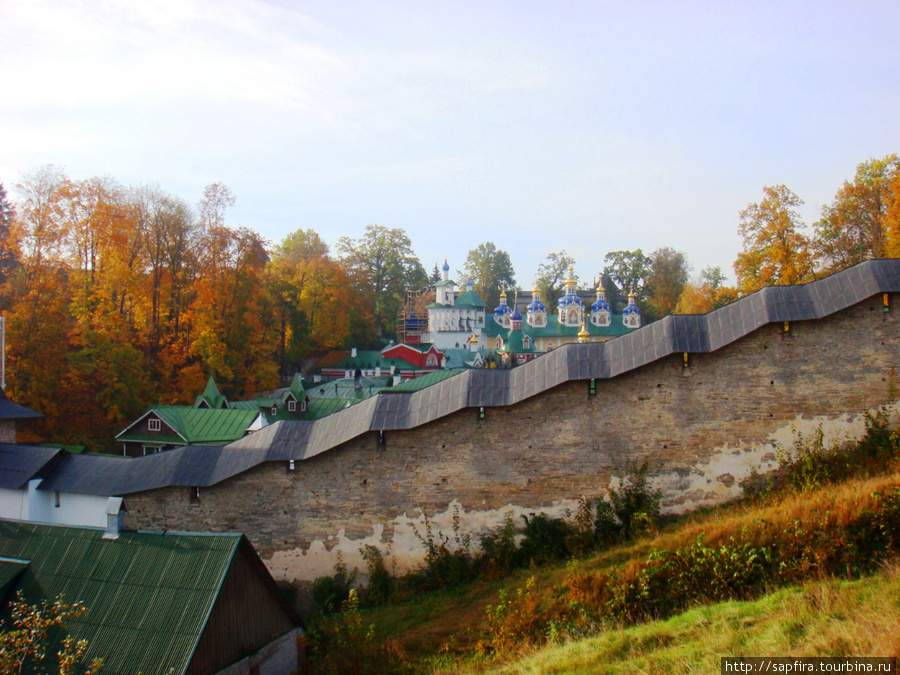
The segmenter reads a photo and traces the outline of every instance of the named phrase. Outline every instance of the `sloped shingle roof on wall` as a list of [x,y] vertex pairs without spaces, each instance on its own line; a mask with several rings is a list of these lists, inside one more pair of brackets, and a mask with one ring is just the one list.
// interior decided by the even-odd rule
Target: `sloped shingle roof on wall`
[[[720,349],[769,323],[819,319],[854,305],[879,293],[900,293],[900,259],[868,261],[821,280],[803,285],[766,288],[706,315],[671,316],[607,342],[566,345],[511,370],[473,369],[412,393],[380,394],[318,420],[281,421],[221,448],[186,448],[130,460],[126,469],[86,463],[72,471],[71,456],[42,484],[42,488],[110,495],[142,491],[165,485],[212,485],[265,461],[302,460],[321,454],[367,432],[414,428],[469,407],[509,406],[571,380],[612,378],[672,354],[709,352]],[[79,457],[85,461],[99,458]]]

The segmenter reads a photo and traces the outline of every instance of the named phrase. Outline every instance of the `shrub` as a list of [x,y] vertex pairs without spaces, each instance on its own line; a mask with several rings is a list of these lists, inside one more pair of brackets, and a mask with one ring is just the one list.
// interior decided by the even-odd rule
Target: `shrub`
[[530,513],[531,517],[521,516],[525,522],[524,537],[520,545],[520,559],[527,565],[543,564],[553,560],[566,558],[568,552],[567,543],[571,530],[564,520],[557,518],[552,518],[543,513]]
[[515,596],[508,598],[505,590],[500,592],[497,605],[487,607],[485,624],[482,630],[483,637],[476,643],[476,651],[482,655],[501,654],[543,641],[546,637],[548,624],[546,614],[540,610],[538,595],[534,592],[536,578],[530,577],[524,587],[517,590]]
[[619,489],[609,489],[608,493],[610,498],[612,510],[620,526],[619,536],[624,539],[631,539],[654,529],[659,516],[661,495],[659,491],[650,489],[647,484],[647,474],[650,466],[646,462],[636,469],[630,465]]
[[366,545],[359,549],[367,567],[368,582],[361,597],[365,604],[372,604],[384,602],[389,598],[393,589],[393,579],[386,569],[383,553],[376,546]]
[[511,514],[507,513],[505,518],[504,525],[490,532],[481,539],[480,544],[481,555],[476,563],[482,576],[489,579],[498,578],[506,575],[513,570],[518,563],[518,551],[515,540],[516,533],[515,522]]
[[338,552],[334,575],[319,577],[313,581],[311,595],[316,611],[320,614],[328,614],[338,611],[344,602],[349,598],[350,592],[356,580],[356,570],[349,573],[340,553]]

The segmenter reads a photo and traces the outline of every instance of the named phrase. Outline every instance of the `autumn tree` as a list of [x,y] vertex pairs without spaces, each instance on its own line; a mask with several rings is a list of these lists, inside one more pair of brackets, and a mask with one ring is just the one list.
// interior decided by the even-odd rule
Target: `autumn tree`
[[397,313],[406,300],[407,291],[420,290],[427,284],[428,277],[421,263],[413,251],[411,241],[404,230],[368,224],[362,237],[356,240],[345,236],[340,238],[337,247],[343,264],[347,270],[361,299],[371,305],[377,334],[380,338],[395,334]]
[[11,604],[11,625],[0,630],[0,675],[20,675],[24,673],[50,673],[48,652],[56,652],[56,664],[51,670],[61,675],[70,675],[76,671],[89,675],[95,675],[102,669],[102,659],[94,658],[85,668],[81,661],[87,651],[88,641],[65,636],[55,645],[51,634],[65,628],[66,622],[85,613],[86,609],[82,603],[67,604],[59,597],[53,603],[45,601],[38,605],[29,604],[19,590]]
[[887,209],[884,218],[884,223],[886,234],[886,255],[890,257],[900,258],[900,172],[891,179]]
[[697,281],[685,285],[673,313],[678,314],[703,314],[726,305],[738,299],[738,293],[736,288],[725,286],[726,278],[720,267],[707,266],[701,273]]
[[536,284],[541,293],[542,301],[549,306],[554,306],[564,292],[564,283],[568,276],[568,267],[575,264],[575,259],[564,250],[556,252],[551,252],[543,263],[538,266]]
[[225,225],[225,214],[227,209],[235,205],[236,198],[228,186],[217,182],[207,185],[204,189],[203,196],[199,204],[199,212],[201,224],[208,227],[221,227]]
[[900,195],[896,190],[897,181],[900,174],[900,157],[896,154],[880,159],[871,159],[858,165],[853,182],[846,181],[837,193],[831,205],[823,207],[822,218],[814,225],[817,247],[824,269],[829,272],[837,271],[865,260],[886,257],[889,248],[900,251],[900,242],[888,227],[888,214],[891,206]]
[[689,267],[684,253],[677,251],[670,247],[661,247],[650,254],[650,269],[647,281],[649,295],[647,308],[650,319],[659,319],[673,312],[688,280]]
[[11,247],[12,246],[10,229],[12,224],[13,216],[13,208],[4,185],[0,182],[0,287],[7,280],[18,264],[15,254]]
[[269,273],[269,283],[274,297],[278,321],[278,356],[282,375],[292,374],[301,364],[304,356],[348,345],[352,341],[356,344],[366,344],[374,339],[374,323],[370,304],[358,302],[353,296],[350,282],[344,268],[330,256],[329,247],[316,231],[309,229],[296,231],[286,236],[273,252]]
[[505,288],[514,288],[516,284],[514,272],[509,255],[506,251],[497,248],[493,242],[484,242],[468,252],[463,271],[461,275],[465,280],[472,280],[475,292],[487,303],[488,309],[498,305],[501,291]]
[[764,186],[765,197],[761,202],[749,204],[740,214],[739,232],[743,240],[742,250],[738,255],[734,265],[740,293],[746,295],[766,286],[797,284],[810,280],[814,274],[814,258],[811,241],[803,231],[805,227],[797,210],[804,202],[784,185]]

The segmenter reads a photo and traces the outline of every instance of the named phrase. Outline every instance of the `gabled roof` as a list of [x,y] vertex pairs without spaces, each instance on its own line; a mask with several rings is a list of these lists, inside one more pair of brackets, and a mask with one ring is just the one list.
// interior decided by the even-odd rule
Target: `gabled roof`
[[[227,443],[241,438],[260,413],[258,408],[240,409],[193,408],[184,406],[161,406],[152,408],[116,436],[116,440],[159,440],[160,437],[143,435],[137,436],[131,430],[148,416],[155,415],[167,425],[187,444],[206,444]],[[170,439],[177,444],[177,439]]]
[[8,398],[2,388],[0,388],[0,419],[17,419],[43,417],[42,414],[13,402]]
[[287,392],[283,395],[285,399],[288,393],[292,393],[298,401],[302,400],[308,396],[304,388],[301,374],[298,371],[294,376]]
[[193,407],[197,408],[200,407],[201,402],[205,402],[211,409],[220,409],[228,407],[227,398],[221,394],[216,384],[213,376],[211,375],[205,388],[202,394],[197,397]]
[[52,464],[61,454],[61,448],[7,444],[0,444],[0,488],[11,489],[21,489],[33,478],[38,477],[47,468],[51,468]]
[[19,587],[30,604],[63,596],[66,602],[82,602],[89,611],[66,622],[67,632],[77,640],[88,640],[84,662],[101,656],[105,675],[145,673],[185,673],[194,655],[228,571],[236,554],[256,556],[249,543],[241,534],[198,534],[122,532],[117,539],[103,539],[104,530],[0,520],[0,555],[10,560],[0,566],[0,573]]

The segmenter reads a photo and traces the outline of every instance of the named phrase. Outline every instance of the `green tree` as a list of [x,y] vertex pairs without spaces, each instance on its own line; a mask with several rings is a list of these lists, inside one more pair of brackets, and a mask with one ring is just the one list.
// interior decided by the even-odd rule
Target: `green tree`
[[622,293],[627,294],[633,292],[637,303],[642,306],[646,306],[647,294],[647,285],[651,272],[651,259],[643,254],[641,248],[633,251],[614,251],[606,254],[605,259],[606,264],[603,271],[604,276],[608,277]]
[[359,240],[341,236],[338,243],[338,252],[361,297],[372,306],[376,330],[379,337],[395,336],[397,313],[406,300],[407,291],[420,290],[427,284],[428,277],[421,263],[412,250],[411,241],[403,229],[368,225],[363,236]]
[[546,261],[538,266],[536,284],[541,293],[542,301],[549,307],[554,306],[562,295],[564,290],[564,282],[567,278],[569,265],[574,265],[575,259],[564,250],[548,254]]
[[895,186],[900,175],[900,157],[894,154],[880,159],[873,158],[858,165],[855,177],[852,182],[845,181],[831,205],[823,207],[822,218],[814,225],[816,246],[824,269],[829,272],[836,271],[865,260],[886,257],[888,253],[890,235],[886,220],[890,207],[899,195],[895,194]]
[[802,283],[814,277],[814,258],[811,239],[803,232],[805,225],[796,209],[803,204],[802,200],[784,185],[764,186],[765,197],[761,202],[749,204],[740,214],[739,232],[743,240],[743,247],[734,264],[739,290],[744,296],[768,285],[786,285]]
[[509,254],[505,251],[497,248],[493,242],[484,242],[468,252],[464,265],[463,277],[473,282],[475,292],[484,299],[489,308],[499,305],[499,297],[503,288],[514,288],[516,284],[515,277]]
[[650,254],[650,273],[647,283],[649,290],[648,314],[650,319],[659,319],[673,312],[688,280],[689,267],[684,253],[677,251],[670,247],[662,247]]

